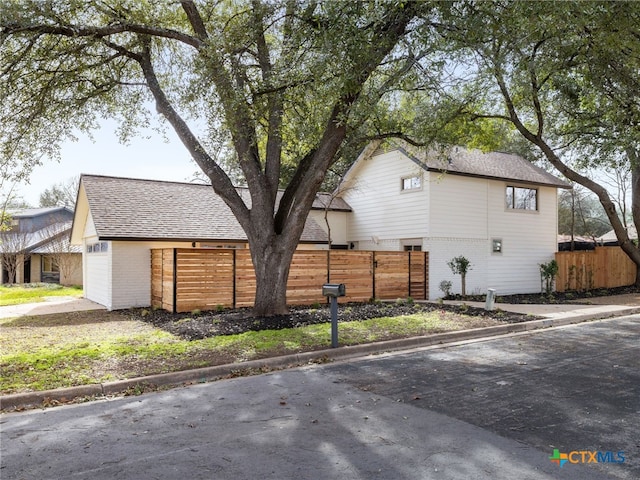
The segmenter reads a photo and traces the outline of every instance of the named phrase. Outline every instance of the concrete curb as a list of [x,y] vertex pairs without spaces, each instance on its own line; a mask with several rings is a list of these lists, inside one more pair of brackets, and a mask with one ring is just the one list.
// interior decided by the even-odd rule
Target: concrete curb
[[125,393],[130,390],[159,387],[178,386],[199,383],[204,383],[226,377],[259,373],[275,369],[281,369],[314,363],[320,363],[388,352],[440,345],[530,331],[636,314],[640,313],[640,307],[632,307],[623,310],[534,320],[526,322],[444,333],[352,346],[348,346],[243,362],[148,376],[104,383],[0,396],[0,410],[5,411],[39,406],[46,407],[84,397],[101,397]]

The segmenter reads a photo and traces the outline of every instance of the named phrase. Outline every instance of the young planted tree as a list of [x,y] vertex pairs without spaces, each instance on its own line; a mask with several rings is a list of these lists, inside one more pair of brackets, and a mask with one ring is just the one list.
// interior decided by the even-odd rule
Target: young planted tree
[[462,297],[466,297],[466,276],[468,272],[472,269],[470,261],[466,257],[462,256],[458,256],[450,260],[447,264],[450,268],[454,274],[461,276],[461,293]]
[[[6,2],[0,10],[0,95],[3,99],[0,115],[3,151],[19,151],[24,159],[38,149],[55,154],[60,143],[76,131],[91,132],[102,117],[120,117],[122,134],[125,138],[157,112],[175,132],[247,234],[257,281],[255,313],[266,315],[286,312],[286,287],[290,263],[314,199],[329,168],[336,162],[346,141],[365,125],[387,93],[394,90],[415,62],[415,54],[407,45],[416,35],[426,40],[430,2],[371,2],[227,0],[133,2],[117,0],[86,0],[71,2],[46,1]],[[246,203],[213,153],[220,144],[228,144],[251,195]]]

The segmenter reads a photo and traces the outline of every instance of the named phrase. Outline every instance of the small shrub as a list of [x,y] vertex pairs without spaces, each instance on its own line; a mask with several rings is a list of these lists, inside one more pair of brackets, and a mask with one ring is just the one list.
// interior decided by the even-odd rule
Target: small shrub
[[442,280],[439,285],[439,289],[443,292],[445,298],[450,297],[451,293],[452,286],[452,282],[447,280]]
[[559,267],[555,259],[545,264],[544,263],[539,265],[540,269],[541,279],[541,289],[542,293],[546,293],[548,295],[552,294],[556,276],[558,272]]
[[200,309],[195,309],[191,311],[191,315],[196,316],[200,315],[202,313]]

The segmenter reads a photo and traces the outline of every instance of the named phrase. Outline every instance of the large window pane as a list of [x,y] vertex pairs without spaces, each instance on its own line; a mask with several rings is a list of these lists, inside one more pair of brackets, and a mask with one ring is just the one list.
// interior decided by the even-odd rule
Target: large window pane
[[507,208],[512,209],[537,211],[537,189],[507,186],[505,199]]

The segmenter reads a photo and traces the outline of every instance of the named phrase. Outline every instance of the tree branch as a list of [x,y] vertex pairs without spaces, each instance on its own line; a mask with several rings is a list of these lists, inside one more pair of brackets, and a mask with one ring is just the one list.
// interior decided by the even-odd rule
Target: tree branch
[[208,40],[209,36],[204,23],[197,7],[193,1],[189,1],[185,0],[180,2],[194,31],[200,40],[204,41]]
[[186,123],[174,108],[164,92],[156,76],[151,60],[151,53],[147,42],[144,53],[131,56],[140,64],[148,87],[155,99],[158,112],[163,115],[172,126],[174,130],[193,158],[206,175],[211,179],[213,188],[225,201],[241,224],[249,222],[249,211],[241,197],[224,171],[206,152]]
[[100,38],[128,32],[147,35],[180,41],[197,49],[202,48],[202,41],[194,37],[172,29],[168,29],[144,25],[132,24],[124,22],[119,22],[103,27],[99,27],[68,25],[46,25],[42,24],[28,25],[22,25],[14,23],[5,25],[0,33],[6,35],[25,33],[48,34],[69,37],[91,37]]

